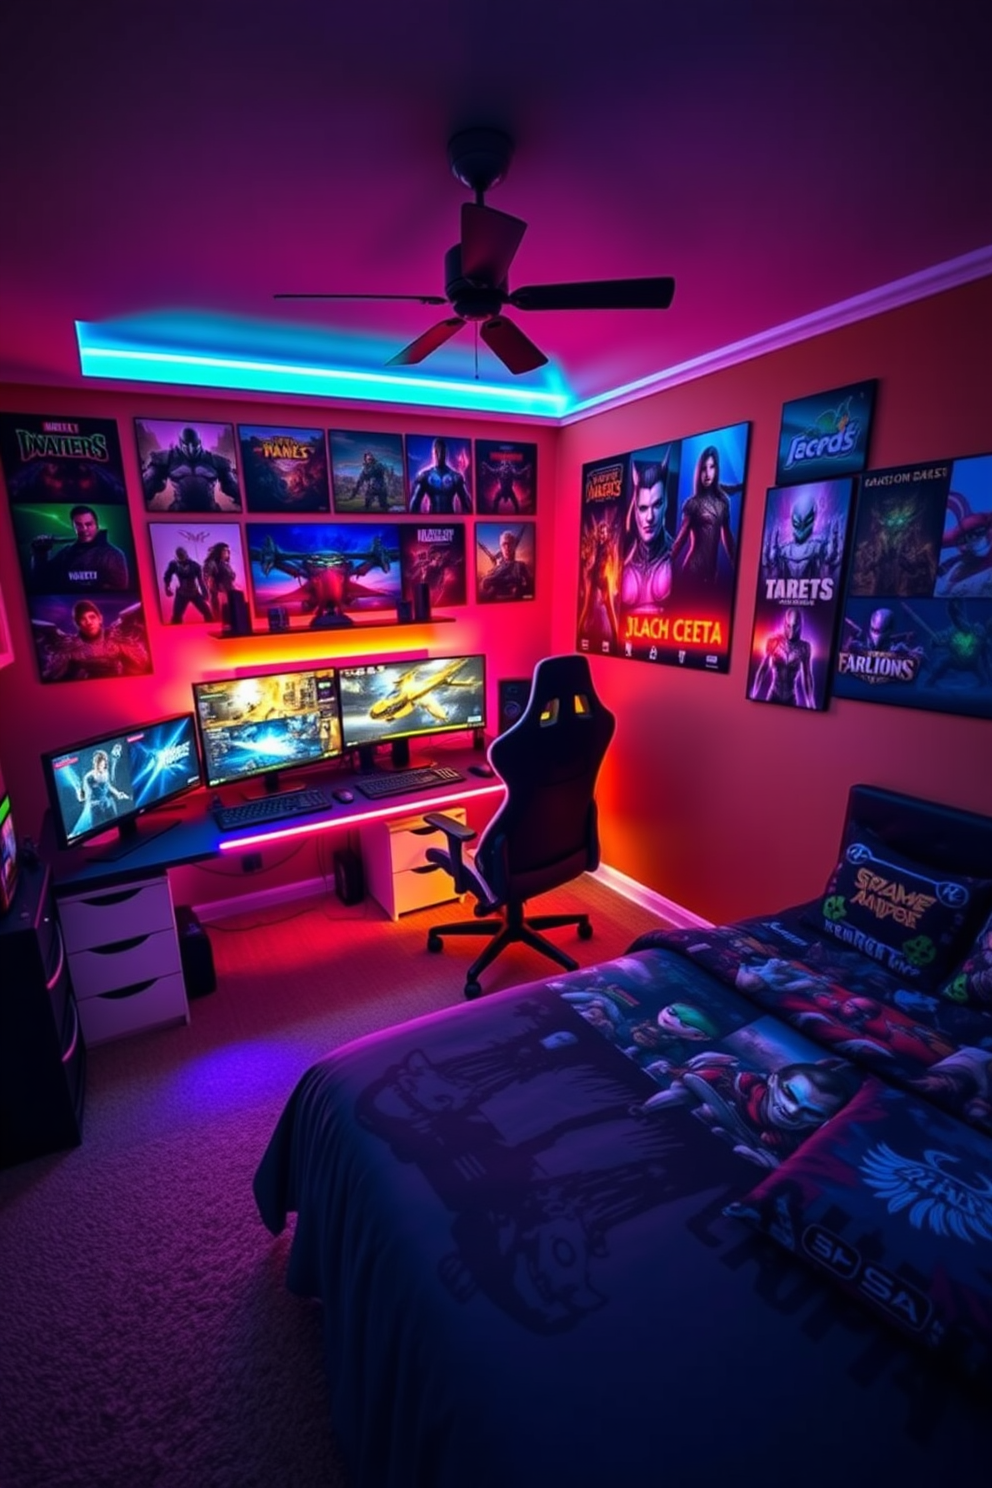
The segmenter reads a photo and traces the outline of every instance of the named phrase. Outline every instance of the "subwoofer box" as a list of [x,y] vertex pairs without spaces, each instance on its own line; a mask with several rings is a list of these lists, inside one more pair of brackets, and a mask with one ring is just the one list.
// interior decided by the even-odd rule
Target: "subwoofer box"
[[336,895],[344,905],[353,905],[361,902],[365,896],[364,873],[361,855],[353,849],[344,848],[335,852],[333,861]]
[[178,905],[175,909],[175,915],[183,976],[187,997],[194,998],[209,994],[216,989],[217,981],[210,941],[200,920],[190,906]]

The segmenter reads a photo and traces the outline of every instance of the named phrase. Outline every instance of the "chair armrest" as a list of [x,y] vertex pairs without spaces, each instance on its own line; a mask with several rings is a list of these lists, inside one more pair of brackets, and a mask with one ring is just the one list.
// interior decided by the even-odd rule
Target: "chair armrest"
[[478,835],[474,829],[440,812],[424,813],[423,821],[444,833],[447,839],[447,849],[428,847],[424,853],[427,860],[445,869],[452,877],[456,890],[459,894],[470,893],[478,900],[475,910],[477,915],[491,912],[498,904],[480,873],[464,861],[463,847]]
[[444,832],[453,846],[457,843],[459,846],[474,839],[477,834],[475,829],[441,812],[424,813],[423,820],[435,828]]

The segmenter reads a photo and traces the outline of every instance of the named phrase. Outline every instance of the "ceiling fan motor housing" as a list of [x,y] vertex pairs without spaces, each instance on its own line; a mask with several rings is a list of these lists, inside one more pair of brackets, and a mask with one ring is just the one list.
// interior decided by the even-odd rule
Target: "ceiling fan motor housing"
[[457,243],[445,253],[445,293],[456,314],[466,320],[480,321],[488,319],[500,313],[506,300],[506,280],[501,286],[486,285],[464,278],[461,269],[461,246]]

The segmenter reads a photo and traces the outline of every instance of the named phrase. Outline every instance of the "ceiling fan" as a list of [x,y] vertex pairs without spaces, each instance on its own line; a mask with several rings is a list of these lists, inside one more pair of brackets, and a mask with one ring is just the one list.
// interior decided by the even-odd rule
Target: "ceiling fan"
[[512,141],[501,130],[478,128],[459,132],[449,141],[448,154],[453,175],[475,193],[475,201],[461,205],[461,240],[446,252],[444,262],[444,295],[316,293],[279,293],[275,299],[381,300],[412,301],[428,305],[449,305],[454,313],[441,320],[392,357],[386,365],[414,365],[424,360],[470,322],[474,323],[482,340],[512,374],[523,374],[544,365],[549,358],[502,312],[506,305],[516,310],[581,310],[668,309],[674,294],[674,280],[668,276],[536,285],[509,290],[507,273],[528,225],[522,220],[486,206],[485,193],[504,179],[513,151]]

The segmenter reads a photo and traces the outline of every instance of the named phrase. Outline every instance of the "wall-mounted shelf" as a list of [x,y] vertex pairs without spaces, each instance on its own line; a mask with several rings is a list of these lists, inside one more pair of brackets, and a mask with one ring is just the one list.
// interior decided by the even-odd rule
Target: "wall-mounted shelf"
[[235,632],[213,631],[209,632],[210,637],[215,640],[228,641],[329,635],[347,636],[375,628],[389,628],[396,629],[448,623],[454,623],[456,616],[432,614],[427,620],[400,620],[395,618],[357,621],[350,625],[291,627],[285,630],[257,629],[241,634]]

